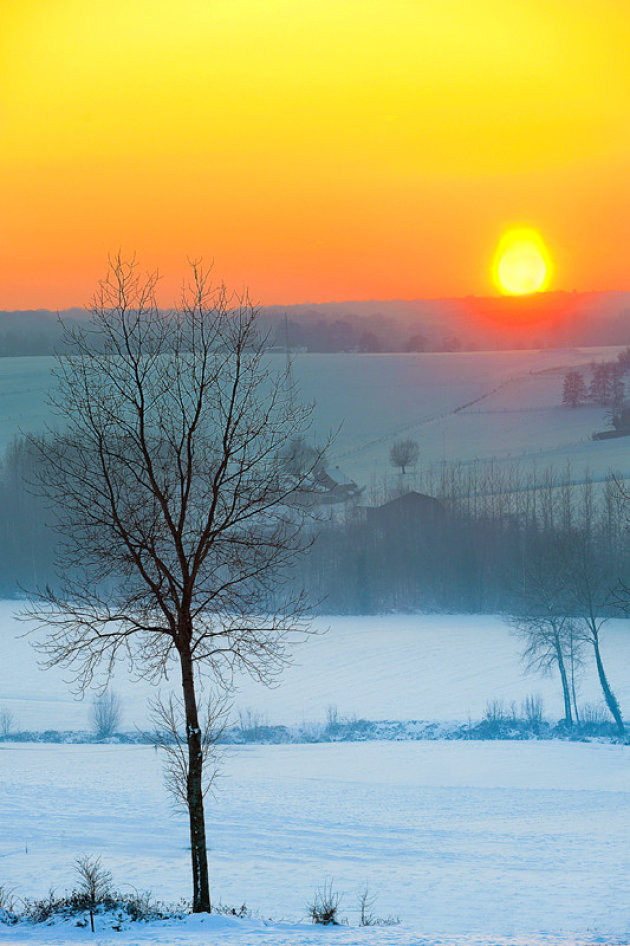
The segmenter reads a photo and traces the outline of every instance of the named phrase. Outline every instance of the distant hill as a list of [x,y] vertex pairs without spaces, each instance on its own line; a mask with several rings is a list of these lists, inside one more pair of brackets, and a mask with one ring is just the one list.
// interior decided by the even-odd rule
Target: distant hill
[[[261,314],[276,347],[318,352],[356,351],[373,352],[499,350],[630,344],[630,292],[595,292],[585,293],[551,292],[522,297],[475,297],[429,300],[368,300],[262,307]],[[84,310],[74,308],[59,313],[46,310],[0,311],[0,356],[50,354],[58,350],[62,343],[59,315],[68,322],[85,318]]]

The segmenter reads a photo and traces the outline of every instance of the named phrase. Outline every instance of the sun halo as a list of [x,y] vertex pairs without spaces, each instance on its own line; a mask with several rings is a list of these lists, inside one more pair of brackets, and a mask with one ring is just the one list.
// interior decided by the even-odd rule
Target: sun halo
[[534,228],[511,228],[503,233],[494,255],[492,266],[492,275],[494,284],[499,291],[507,295],[527,295],[542,291],[548,287],[552,273],[552,265],[549,252],[541,236]]

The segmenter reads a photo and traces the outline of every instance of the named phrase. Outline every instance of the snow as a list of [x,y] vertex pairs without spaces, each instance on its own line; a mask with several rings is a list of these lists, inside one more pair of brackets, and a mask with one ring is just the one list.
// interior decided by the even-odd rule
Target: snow
[[[295,358],[292,369],[305,401],[315,400],[314,428],[320,441],[342,425],[329,456],[330,466],[338,465],[361,485],[370,485],[373,478],[379,479],[390,472],[389,449],[393,440],[402,436],[417,439],[421,447],[420,467],[447,460],[466,462],[494,457],[510,463],[518,461],[563,469],[569,460],[577,473],[587,466],[595,477],[606,475],[610,468],[630,475],[626,439],[593,442],[590,438],[593,431],[607,428],[606,408],[588,406],[573,410],[560,407],[564,373],[571,368],[583,368],[588,381],[590,361],[614,360],[620,348],[588,348],[563,350],[356,355],[348,354],[315,355],[301,354]],[[0,376],[0,450],[20,431],[41,431],[46,423],[53,420],[45,403],[53,361],[51,357],[3,358]],[[285,355],[274,355],[279,369],[284,369]]]
[[[244,901],[258,920],[212,920],[212,942],[336,943],[533,943],[553,934],[553,942],[586,942],[598,937],[624,937],[630,922],[627,888],[630,853],[629,748],[620,746],[561,743],[507,743],[427,742],[226,748],[219,791],[207,806],[214,899],[238,906]],[[159,758],[151,747],[4,745],[0,750],[0,875],[21,895],[44,895],[52,884],[58,891],[73,885],[72,860],[83,853],[99,854],[119,885],[130,884],[171,902],[189,891],[186,817],[172,812],[163,788]],[[355,929],[323,931],[304,926],[306,903],[327,878],[343,895],[341,911]],[[100,936],[96,942],[207,943],[200,926],[186,925]],[[400,916],[401,926],[358,931],[357,897],[367,884],[378,897],[374,912]],[[59,942],[59,928],[31,932],[0,927],[0,942]],[[72,929],[68,942],[90,936]],[[260,918],[286,922],[265,927]]]
[[[234,709],[250,709],[268,723],[289,725],[325,721],[329,706],[336,706],[340,716],[384,720],[464,721],[481,719],[488,701],[498,699],[519,706],[528,694],[539,693],[543,697],[545,713],[554,722],[564,716],[561,694],[557,679],[525,674],[520,659],[519,643],[500,616],[438,615],[333,616],[316,620],[313,627],[323,632],[294,647],[292,665],[286,668],[276,688],[270,689],[244,676],[238,678]],[[0,602],[0,708],[7,707],[15,716],[15,728],[27,730],[89,730],[90,697],[82,701],[75,699],[67,681],[68,673],[62,669],[41,670],[29,638],[22,637],[28,626],[14,618],[20,602]],[[602,630],[602,648],[606,669],[623,710],[630,717],[630,640],[628,620],[611,620]],[[121,697],[123,712],[122,730],[148,727],[147,702],[156,690],[144,681],[134,681],[123,665],[115,675],[113,687]],[[600,703],[601,693],[592,661],[580,681],[580,702]],[[179,686],[176,671],[170,685]]]

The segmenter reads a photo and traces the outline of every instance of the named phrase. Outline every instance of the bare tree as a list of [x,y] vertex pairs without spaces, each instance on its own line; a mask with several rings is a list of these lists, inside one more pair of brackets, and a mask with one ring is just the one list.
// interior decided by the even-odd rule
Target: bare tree
[[402,474],[405,474],[407,467],[413,465],[417,462],[419,454],[419,446],[417,442],[411,439],[403,439],[394,442],[390,450],[390,462],[393,466],[401,469]]
[[575,673],[581,662],[581,641],[576,633],[575,624],[569,613],[569,594],[567,586],[567,572],[562,545],[547,538],[531,559],[515,589],[518,603],[518,613],[511,615],[509,620],[516,634],[524,643],[522,658],[528,671],[537,672],[547,675],[557,670],[561,681],[566,726],[573,726],[573,715],[572,704],[577,705],[575,690]]
[[0,709],[0,737],[7,739],[12,732],[14,725],[14,718],[12,713],[8,708],[4,707]]
[[94,698],[91,709],[91,719],[93,728],[97,738],[102,739],[108,738],[114,734],[119,728],[122,716],[122,707],[120,699],[114,691],[108,689],[102,694]]
[[566,375],[563,382],[562,403],[563,405],[575,408],[586,400],[587,394],[586,386],[583,375],[578,370],[571,370]]
[[57,386],[52,401],[60,425],[37,443],[43,463],[41,490],[59,510],[59,529],[65,540],[60,550],[59,587],[46,589],[29,609],[48,633],[41,646],[49,664],[72,668],[78,688],[86,688],[99,673],[106,679],[119,658],[146,678],[160,679],[174,662],[181,676],[186,742],[186,797],[190,826],[194,912],[208,912],[211,908],[203,796],[203,741],[197,695],[200,674],[206,673],[216,684],[229,686],[233,672],[242,668],[261,681],[270,682],[285,665],[291,643],[308,631],[304,593],[291,591],[289,577],[296,558],[312,541],[293,496],[311,474],[319,455],[298,474],[288,475],[279,459],[293,439],[308,430],[314,406],[297,403],[290,372],[275,372],[257,328],[257,311],[247,297],[231,298],[223,286],[213,287],[203,267],[195,262],[176,311],[160,311],[156,299],[157,274],[140,275],[135,261],[128,262],[114,257],[95,297],[88,326],[67,328],[65,355],[57,359]]
[[564,705],[565,721],[568,726],[573,726],[573,717],[570,678],[566,667],[569,661],[568,644],[571,626],[570,619],[557,613],[544,614],[511,616],[510,621],[515,632],[525,645],[522,654],[522,658],[528,671],[537,672],[548,675],[557,670],[561,682]]
[[617,580],[609,559],[604,555],[599,553],[584,536],[581,541],[573,548],[568,573],[568,584],[572,600],[572,608],[577,620],[578,632],[582,640],[592,647],[601,689],[608,709],[615,722],[620,736],[625,736],[625,728],[619,703],[613,691],[605,670],[601,650],[601,632],[610,617],[612,601]]

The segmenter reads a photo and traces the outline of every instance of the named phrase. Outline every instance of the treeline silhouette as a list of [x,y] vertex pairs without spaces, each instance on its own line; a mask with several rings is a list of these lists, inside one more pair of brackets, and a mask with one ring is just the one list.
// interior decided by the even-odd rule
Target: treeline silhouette
[[[456,299],[408,300],[371,300],[261,307],[259,325],[268,335],[272,347],[317,353],[342,352],[434,352],[544,348],[581,346],[627,345],[630,338],[630,293],[620,292],[579,293],[547,292],[529,296],[469,297]],[[0,356],[48,355],[60,350],[64,345],[57,312],[46,310],[25,311],[0,311]],[[74,308],[61,311],[64,322],[82,322],[87,317],[84,309]]]

